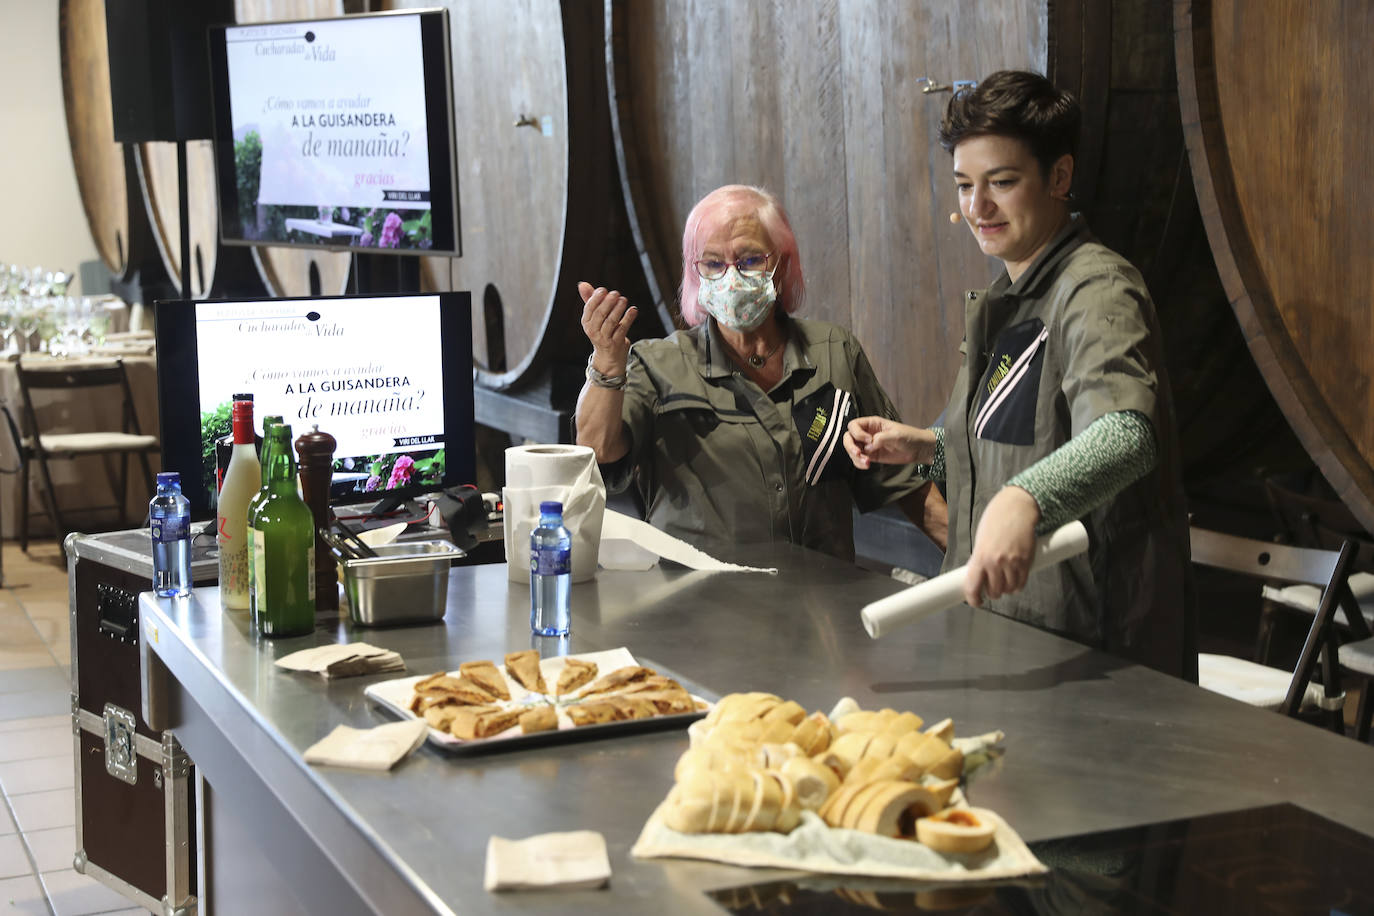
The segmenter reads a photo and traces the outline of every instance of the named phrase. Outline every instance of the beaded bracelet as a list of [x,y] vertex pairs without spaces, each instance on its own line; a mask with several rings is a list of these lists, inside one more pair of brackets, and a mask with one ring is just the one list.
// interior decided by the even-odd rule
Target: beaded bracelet
[[595,355],[589,357],[585,375],[588,381],[594,386],[611,390],[621,390],[626,387],[628,379],[627,374],[608,376],[595,369],[592,363]]

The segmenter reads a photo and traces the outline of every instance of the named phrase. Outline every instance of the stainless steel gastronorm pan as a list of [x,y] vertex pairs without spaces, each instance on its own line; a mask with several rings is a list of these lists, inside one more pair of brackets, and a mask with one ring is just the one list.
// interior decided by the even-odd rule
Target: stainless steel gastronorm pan
[[378,557],[351,559],[343,562],[345,585],[350,617],[355,624],[366,626],[387,626],[438,621],[444,616],[451,559],[465,555],[463,551],[450,542],[438,540],[391,544],[375,547]]

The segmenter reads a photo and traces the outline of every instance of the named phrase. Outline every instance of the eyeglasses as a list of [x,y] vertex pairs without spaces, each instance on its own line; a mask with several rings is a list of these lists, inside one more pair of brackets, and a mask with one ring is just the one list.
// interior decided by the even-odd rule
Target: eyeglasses
[[699,259],[694,262],[698,273],[703,279],[714,280],[722,278],[730,266],[734,266],[740,275],[747,277],[759,277],[767,272],[772,253],[748,255],[732,262],[717,258],[707,258]]

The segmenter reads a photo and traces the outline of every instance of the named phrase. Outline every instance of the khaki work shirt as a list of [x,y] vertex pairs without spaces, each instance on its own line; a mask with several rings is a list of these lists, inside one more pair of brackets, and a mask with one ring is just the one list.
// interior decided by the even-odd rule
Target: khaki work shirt
[[1196,680],[1196,652],[1185,500],[1180,479],[1175,421],[1154,308],[1139,272],[1127,261],[1095,240],[1082,219],[1075,218],[1014,284],[1005,272],[987,290],[967,292],[964,358],[946,414],[945,451],[949,507],[949,543],[945,569],[967,563],[978,524],[989,501],[1009,479],[1052,452],[1106,413],[1134,409],[1150,418],[1158,441],[1157,468],[1083,519],[1091,540],[1088,554],[1032,574],[1024,591],[988,602],[993,610],[1130,658],[1166,672]]
[[842,438],[849,419],[870,414],[897,415],[856,338],[837,324],[785,317],[782,380],[768,393],[744,376],[728,356],[713,320],[662,339],[638,341],[631,348],[622,418],[632,446],[625,458],[600,468],[611,493],[635,485],[644,503],[647,521],[666,532],[689,541],[706,539],[746,543],[788,541],[851,560],[854,556],[852,506],[868,512],[916,491],[925,481],[913,468],[892,466],[857,471],[843,448]]

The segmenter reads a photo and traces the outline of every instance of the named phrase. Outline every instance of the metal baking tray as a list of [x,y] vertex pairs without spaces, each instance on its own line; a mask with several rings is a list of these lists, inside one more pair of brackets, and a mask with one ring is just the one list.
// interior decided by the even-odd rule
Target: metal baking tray
[[[598,677],[618,668],[630,665],[641,665],[673,679],[683,686],[694,699],[707,707],[693,712],[577,727],[560,714],[560,729],[526,734],[520,733],[518,726],[490,738],[465,740],[430,727],[427,742],[438,749],[455,754],[476,754],[508,751],[598,738],[615,737],[651,731],[684,728],[705,716],[719,696],[647,659],[636,659],[626,648],[579,654],[569,656],[598,664]],[[363,693],[376,705],[402,719],[421,719],[407,707],[413,695],[413,685],[428,675],[398,678],[369,685]],[[565,658],[560,656],[541,659],[541,669],[546,682],[555,682]],[[509,678],[513,704],[530,694]],[[497,662],[497,667],[504,673],[505,667]]]

